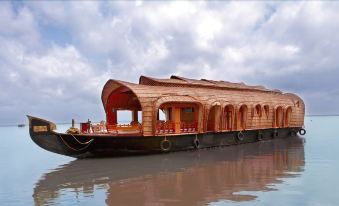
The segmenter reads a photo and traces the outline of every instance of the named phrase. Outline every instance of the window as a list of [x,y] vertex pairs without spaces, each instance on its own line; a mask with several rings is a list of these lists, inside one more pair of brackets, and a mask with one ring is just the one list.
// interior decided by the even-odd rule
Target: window
[[264,109],[266,117],[267,119],[269,116],[269,107],[270,106],[266,105],[265,104]]
[[279,106],[279,108],[278,106],[276,110],[275,119],[276,127],[281,128],[283,125],[283,110],[281,106]]
[[224,126],[223,128],[227,130],[232,130],[233,116],[234,111],[234,107],[232,105],[228,105],[225,107],[224,114]]
[[291,117],[292,109],[293,108],[289,107],[286,109],[285,120],[285,127],[289,127],[290,125]]
[[242,105],[239,110],[238,115],[239,119],[238,117],[238,121],[239,129],[245,130],[246,128],[247,112],[247,107],[246,105]]
[[194,112],[194,108],[182,108],[182,112],[189,113],[193,113]]
[[215,105],[211,107],[209,112],[207,126],[207,131],[214,131],[219,130],[220,110],[221,110],[220,105]]
[[262,115],[261,106],[259,103],[257,106],[256,104],[255,111],[256,115],[259,117],[263,116]]

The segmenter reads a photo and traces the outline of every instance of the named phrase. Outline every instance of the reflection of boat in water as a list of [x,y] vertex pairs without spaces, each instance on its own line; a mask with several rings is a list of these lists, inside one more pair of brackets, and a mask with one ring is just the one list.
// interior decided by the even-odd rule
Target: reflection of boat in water
[[304,158],[303,139],[296,137],[284,138],[218,149],[213,149],[190,152],[173,153],[166,155],[160,155],[137,157],[130,157],[110,159],[83,159],[73,161],[43,176],[36,185],[33,196],[36,204],[41,205],[48,202],[57,202],[63,192],[67,191],[67,195],[72,195],[72,191],[85,194],[94,194],[98,188],[107,190],[106,204],[111,205],[148,205],[152,203],[158,203],[162,205],[199,205],[223,199],[238,201],[251,200],[256,196],[235,194],[242,191],[268,191],[267,186],[278,182],[282,178],[292,176],[303,170]]

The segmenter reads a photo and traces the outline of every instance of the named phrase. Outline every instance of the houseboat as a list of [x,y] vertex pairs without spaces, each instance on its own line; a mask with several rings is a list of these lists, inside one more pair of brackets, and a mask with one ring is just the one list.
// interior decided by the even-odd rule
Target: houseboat
[[[101,97],[107,120],[94,125],[89,121],[80,124],[80,128],[74,128],[74,124],[66,133],[56,132],[56,125],[52,122],[28,115],[30,136],[37,145],[49,151],[77,158],[111,156],[119,156],[170,152],[240,144],[266,140],[274,138],[283,138],[299,134],[304,135],[307,131],[303,128],[304,122],[305,106],[303,100],[295,94],[282,92],[278,90],[271,90],[261,86],[249,86],[242,83],[235,83],[203,79],[197,80],[172,75],[169,79],[163,79],[141,76],[138,84],[117,80],[108,80],[103,89]],[[126,124],[121,124],[121,116],[119,112],[128,110],[132,120]]]

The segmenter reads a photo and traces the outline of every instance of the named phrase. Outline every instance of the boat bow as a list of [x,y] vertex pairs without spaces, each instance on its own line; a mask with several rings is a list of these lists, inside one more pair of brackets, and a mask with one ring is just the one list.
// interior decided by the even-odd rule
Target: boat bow
[[86,155],[91,144],[93,140],[88,141],[84,142],[80,142],[74,135],[55,132],[56,128],[56,124],[50,121],[35,117],[27,115],[29,122],[29,130],[31,138],[37,145],[46,150],[59,154],[76,157],[80,157]]

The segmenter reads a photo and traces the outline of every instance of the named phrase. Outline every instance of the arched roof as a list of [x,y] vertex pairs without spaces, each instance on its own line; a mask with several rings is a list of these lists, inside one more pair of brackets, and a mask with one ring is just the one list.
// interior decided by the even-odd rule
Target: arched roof
[[[245,104],[249,107],[252,105],[260,104],[264,105],[268,104],[271,108],[278,104],[284,106],[294,106],[294,102],[302,99],[295,94],[286,94],[256,87],[242,86],[242,84],[236,84],[238,88],[234,89],[232,88],[233,84],[228,84],[222,83],[222,87],[218,85],[216,86],[210,86],[211,83],[218,84],[210,80],[196,80],[199,82],[194,82],[193,80],[180,78],[175,76],[169,80],[170,84],[166,84],[164,80],[160,85],[156,79],[152,79],[141,77],[139,84],[131,83],[112,79],[107,81],[103,88],[101,97],[104,108],[106,108],[108,99],[112,92],[113,92],[120,87],[126,87],[137,97],[143,112],[143,127],[144,135],[151,135],[153,118],[155,109],[165,102],[187,102],[198,103],[202,105],[211,105],[215,102],[220,102],[222,106],[230,103],[236,106]],[[185,81],[189,83],[184,84],[178,81]],[[201,86],[203,82],[207,86]]]
[[[221,90],[216,88],[204,87],[199,88],[191,87],[186,87],[181,85],[177,87],[172,86],[160,85],[161,86],[155,85],[139,84],[131,83],[123,81],[111,79],[107,81],[103,88],[102,94],[101,96],[104,107],[106,107],[107,101],[109,96],[113,91],[122,86],[127,88],[131,90],[136,96],[139,100],[142,107],[149,104],[157,99],[161,97],[172,98],[169,96],[189,96],[200,102],[202,104],[209,104],[217,101],[221,103],[226,102],[233,102],[237,104],[240,104],[252,102],[254,104],[262,104],[265,100],[265,104],[274,102],[278,102],[282,101],[288,105],[294,105],[294,100],[301,100],[301,98],[294,94],[287,94],[272,92],[263,91],[258,91],[257,89],[241,91],[242,90]],[[146,78],[142,75],[141,80]],[[175,81],[178,79],[172,79]]]

